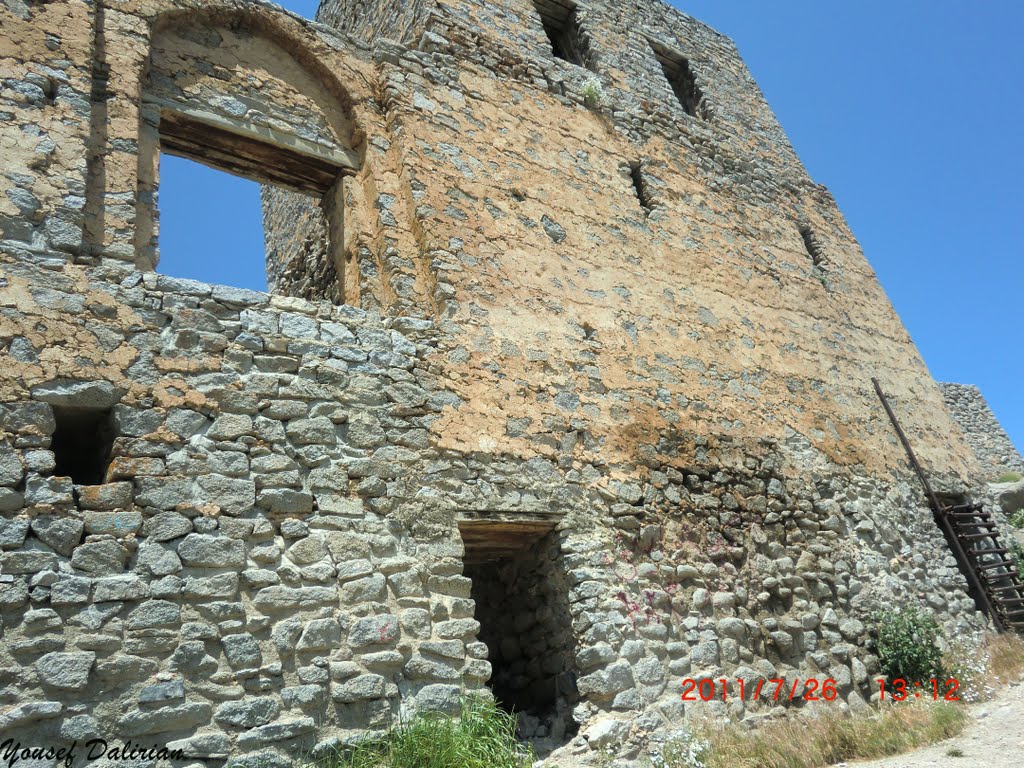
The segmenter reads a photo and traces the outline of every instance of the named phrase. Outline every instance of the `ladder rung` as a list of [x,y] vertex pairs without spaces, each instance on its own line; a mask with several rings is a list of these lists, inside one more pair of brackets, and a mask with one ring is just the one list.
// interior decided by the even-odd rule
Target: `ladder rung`
[[959,511],[947,511],[946,514],[951,517],[963,518],[966,517],[977,517],[986,520],[991,520],[989,512],[979,511],[975,512]]
[[[1018,590],[1024,590],[1024,586],[1018,583],[1010,586],[996,587],[991,587],[990,591],[994,593],[999,593]],[[1010,578],[1010,574],[997,576],[999,578]]]
[[976,540],[986,538],[990,538],[998,536],[998,533],[988,532],[982,532],[984,533],[964,534],[958,534],[960,538],[967,540]]
[[965,528],[974,527],[983,528],[981,527],[990,528],[995,528],[998,526],[993,522],[987,522],[967,521],[953,520],[954,524],[959,528]]
[[988,570],[993,569],[998,567],[1002,567],[1013,568],[1014,563],[1007,561],[999,561],[999,562],[980,564],[977,567],[981,570]]
[[994,549],[967,549],[966,552],[971,555],[994,554],[1005,554],[1009,552],[1009,550],[1005,548],[996,548]]

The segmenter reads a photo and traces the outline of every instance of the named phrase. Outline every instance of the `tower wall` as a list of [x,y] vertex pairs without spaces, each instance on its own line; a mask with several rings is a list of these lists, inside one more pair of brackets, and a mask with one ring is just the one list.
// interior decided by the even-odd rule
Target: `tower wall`
[[[532,5],[410,4],[407,18],[325,4],[317,26],[258,2],[2,2],[0,121],[0,339],[8,355],[0,379],[0,548],[5,734],[43,744],[93,735],[179,746],[189,755],[271,760],[383,727],[413,708],[453,710],[461,693],[485,691],[494,659],[503,690],[539,707],[528,722],[531,736],[559,739],[610,716],[641,729],[701,712],[745,716],[773,703],[682,705],[683,677],[831,677],[851,707],[870,699],[878,666],[868,643],[875,610],[919,600],[959,632],[983,627],[870,384],[877,375],[939,488],[963,494],[981,470],[829,193],[809,180],[729,40],[658,3],[591,4],[577,12],[594,70],[554,59]],[[273,296],[159,275],[158,148],[171,142],[265,181]],[[195,39],[256,39],[262,62],[243,57],[216,73],[227,92],[184,87],[169,104],[153,104],[152,41],[184,28]],[[60,476],[65,432],[101,422],[111,438],[102,478]],[[682,78],[682,58],[702,97],[688,115],[662,71],[658,51]],[[163,47],[175,67],[169,83],[201,83],[212,74]],[[473,597],[510,591],[511,611],[477,610]],[[298,130],[311,111],[331,117],[320,140]],[[266,76],[275,103],[245,88]]]

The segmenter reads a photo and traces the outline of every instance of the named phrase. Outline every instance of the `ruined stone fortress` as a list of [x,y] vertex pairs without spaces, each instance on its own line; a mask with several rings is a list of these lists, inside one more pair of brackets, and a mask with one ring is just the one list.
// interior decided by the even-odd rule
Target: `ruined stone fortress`
[[[316,24],[257,0],[0,0],[0,739],[49,746],[100,738],[181,749],[184,764],[275,766],[427,709],[453,711],[464,694],[489,691],[521,715],[523,737],[622,748],[639,734],[680,724],[694,713],[739,717],[767,712],[771,702],[682,703],[683,678],[835,678],[842,704],[861,709],[877,689],[870,620],[876,609],[919,603],[962,632],[986,626],[870,383],[877,376],[937,488],[969,497],[985,474],[829,193],[809,178],[730,39],[655,0],[323,1]],[[159,269],[159,157],[177,154],[263,182],[270,294],[167,277]]]

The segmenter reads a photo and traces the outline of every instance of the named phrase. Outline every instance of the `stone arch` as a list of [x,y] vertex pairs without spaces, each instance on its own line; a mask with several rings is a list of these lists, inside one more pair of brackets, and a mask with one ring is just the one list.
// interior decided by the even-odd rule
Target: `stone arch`
[[[365,136],[355,118],[349,91],[326,63],[335,52],[309,34],[298,22],[264,7],[216,3],[193,9],[176,9],[160,14],[151,21],[149,50],[140,78],[139,184],[136,244],[141,267],[152,268],[157,264],[159,152],[168,151],[263,183],[264,217],[290,223],[285,229],[275,228],[273,248],[268,240],[268,283],[279,292],[343,301],[344,295],[344,179],[364,164]],[[285,284],[288,275],[306,283],[300,290]],[[319,288],[309,286],[308,275],[318,276]]]

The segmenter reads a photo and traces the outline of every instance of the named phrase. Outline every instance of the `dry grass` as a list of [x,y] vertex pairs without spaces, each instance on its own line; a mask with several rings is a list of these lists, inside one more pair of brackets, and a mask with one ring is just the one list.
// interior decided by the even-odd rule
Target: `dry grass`
[[990,680],[1000,685],[1004,685],[1018,681],[1024,678],[1024,640],[1018,634],[1006,633],[1001,635],[991,635],[986,639],[985,650],[989,658]]
[[886,707],[869,716],[846,716],[828,713],[818,716],[785,719],[753,731],[732,725],[710,730],[705,734],[711,743],[708,768],[818,768],[853,759],[868,759],[894,755],[960,734],[968,719],[967,711],[962,705],[915,701]]
[[[969,721],[969,710],[962,704],[913,700],[871,709],[871,714],[848,716],[828,711],[816,716],[790,717],[766,723],[754,731],[737,724],[705,726],[699,735],[710,741],[710,753],[706,764],[708,768],[822,768],[844,761],[873,759],[899,754],[959,735]],[[987,635],[979,654],[977,644],[972,646],[978,663],[984,667],[987,699],[998,688],[1024,679],[1024,640],[1018,634]],[[692,763],[665,761],[670,768],[688,768]]]

